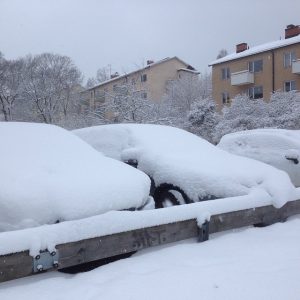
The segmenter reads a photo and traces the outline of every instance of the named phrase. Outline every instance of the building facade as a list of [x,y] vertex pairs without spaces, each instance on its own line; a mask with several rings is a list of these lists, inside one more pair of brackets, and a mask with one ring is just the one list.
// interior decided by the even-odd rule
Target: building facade
[[126,86],[131,88],[143,98],[153,101],[160,101],[166,92],[168,84],[172,81],[183,77],[184,76],[198,76],[199,72],[196,71],[195,68],[176,57],[172,57],[161,60],[157,62],[147,61],[147,66],[132,72],[119,76],[118,73],[111,75],[111,79],[104,82],[94,87],[88,89],[81,93],[82,102],[90,109],[95,109],[106,101],[119,87]]
[[241,43],[236,46],[236,53],[230,54],[211,63],[212,69],[212,82],[213,96],[220,111],[223,106],[231,102],[232,98],[239,94],[246,94],[252,99],[264,98],[265,100],[269,99],[272,92],[280,90],[283,91],[300,90],[300,26],[288,25],[285,31],[285,39],[249,48],[246,43]]

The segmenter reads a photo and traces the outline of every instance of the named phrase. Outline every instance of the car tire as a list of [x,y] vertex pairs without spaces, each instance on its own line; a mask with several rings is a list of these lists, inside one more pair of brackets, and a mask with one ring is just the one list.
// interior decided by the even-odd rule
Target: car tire
[[187,196],[185,192],[180,188],[171,184],[168,184],[164,183],[157,187],[154,192],[153,196],[155,203],[155,208],[164,208],[166,207],[178,205],[192,203],[191,199]]

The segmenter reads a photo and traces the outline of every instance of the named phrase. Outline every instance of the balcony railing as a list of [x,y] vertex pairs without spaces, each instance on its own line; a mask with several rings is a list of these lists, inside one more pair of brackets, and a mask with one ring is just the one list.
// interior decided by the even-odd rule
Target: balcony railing
[[296,74],[300,74],[300,59],[293,61],[292,64],[292,73]]
[[231,73],[231,85],[235,85],[233,86],[240,85],[244,85],[254,83],[254,74],[248,71],[249,70],[245,70],[243,71],[238,72],[234,73]]

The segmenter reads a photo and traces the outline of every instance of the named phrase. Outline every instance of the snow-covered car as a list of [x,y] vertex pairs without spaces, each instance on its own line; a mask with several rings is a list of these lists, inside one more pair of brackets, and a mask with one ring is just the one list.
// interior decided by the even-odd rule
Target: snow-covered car
[[0,157],[0,231],[6,231],[83,218],[92,216],[112,210],[122,210],[143,207],[149,199],[150,183],[149,177],[142,172],[122,163],[104,156],[89,145],[68,131],[53,125],[26,123],[0,122],[0,134],[1,138]]
[[288,173],[292,182],[293,182],[296,187],[300,187],[300,166],[299,162],[300,158],[300,130],[270,129],[256,129],[254,130],[250,130],[232,133],[223,136],[218,146],[222,149],[235,154],[255,159],[271,165]]
[[188,132],[172,127],[156,125],[136,124],[117,124],[113,125],[102,125],[72,131],[78,136],[108,157],[132,164],[151,178],[152,183],[151,194],[154,198],[156,208],[179,204],[226,197],[244,195],[248,194],[255,190],[260,189],[265,191],[277,200],[287,198],[289,193],[293,192],[294,188],[287,174],[273,167],[257,161],[231,154]]

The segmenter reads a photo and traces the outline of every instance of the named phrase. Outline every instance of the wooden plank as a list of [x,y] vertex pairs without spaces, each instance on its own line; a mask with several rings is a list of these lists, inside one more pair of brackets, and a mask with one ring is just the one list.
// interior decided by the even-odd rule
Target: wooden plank
[[[155,246],[174,242],[190,238],[197,237],[199,233],[199,229],[197,224],[197,220],[192,219],[184,221],[177,222],[124,232],[114,234],[110,235],[57,245],[56,247],[58,254],[58,269],[74,266],[80,264],[114,256]],[[209,234],[256,224],[267,225],[277,222],[283,221],[288,217],[293,215],[300,214],[300,200],[289,202],[279,210],[271,206],[266,206],[253,209],[249,209],[220,214],[212,216],[209,223]],[[33,266],[33,258],[29,255],[29,251],[0,256],[0,282],[28,276],[34,273]]]
[[[141,229],[104,236],[72,243],[65,244],[56,246],[59,252],[59,268],[63,268],[71,266],[118,255],[155,246],[174,242],[198,236],[198,227],[196,219],[183,221]],[[286,217],[300,212],[300,201],[290,202],[279,210],[272,206],[268,206],[252,209],[243,210],[216,215],[212,216],[209,225],[209,234],[252,225],[269,225],[277,222],[284,221]]]
[[178,222],[167,224],[125,232],[85,240],[77,242],[59,245],[56,247],[59,253],[59,269],[96,260],[114,256],[139,250],[163,244],[170,243],[197,236],[198,232],[198,229],[196,220],[188,220],[186,221]]
[[29,255],[29,251],[25,251],[23,252],[15,253],[7,255],[0,256],[0,282],[8,281],[11,280],[28,276],[34,273],[32,268],[33,264],[33,259],[34,258]]

